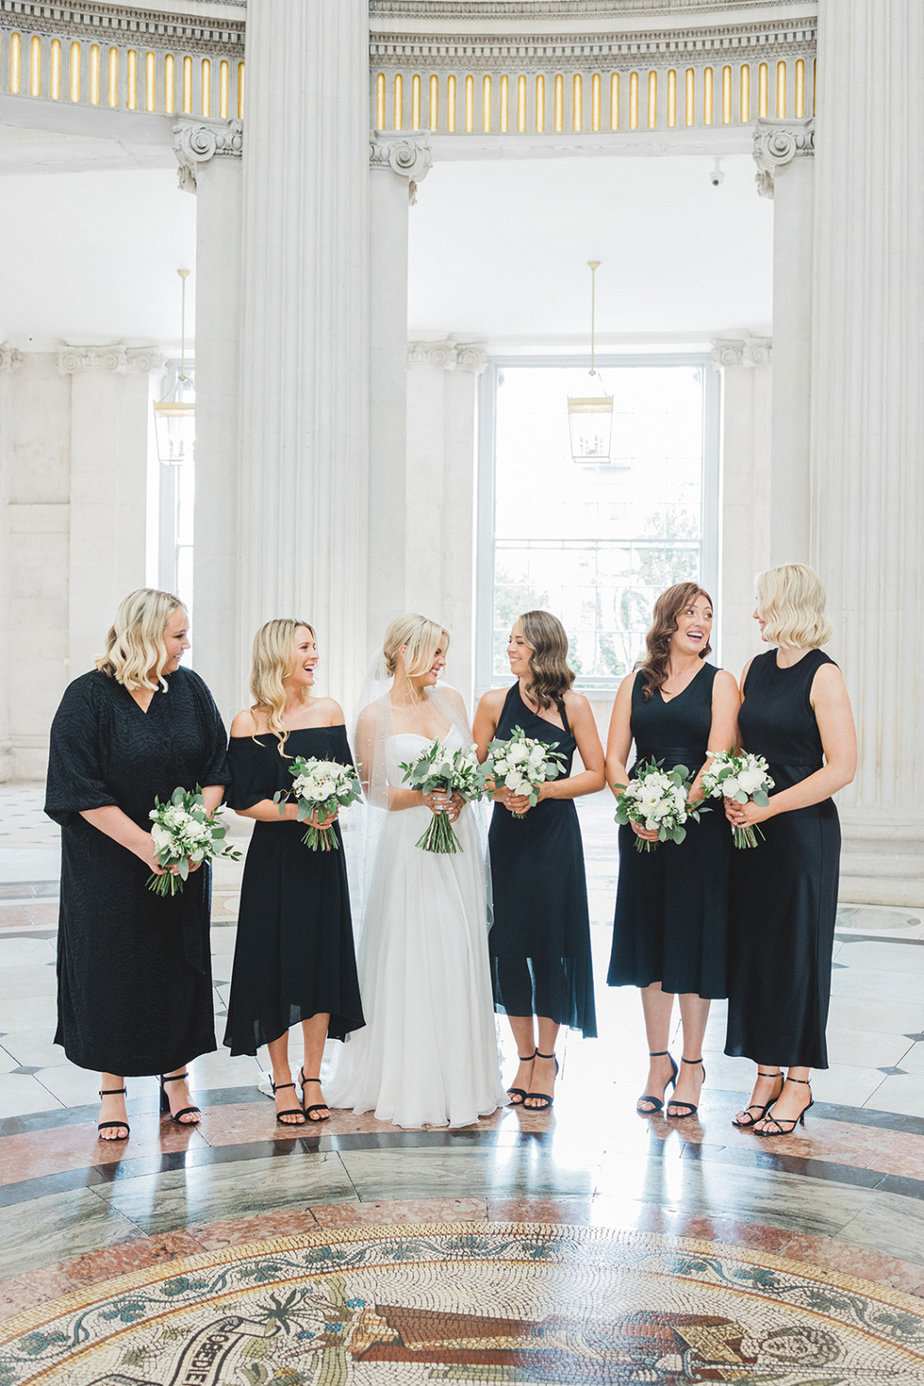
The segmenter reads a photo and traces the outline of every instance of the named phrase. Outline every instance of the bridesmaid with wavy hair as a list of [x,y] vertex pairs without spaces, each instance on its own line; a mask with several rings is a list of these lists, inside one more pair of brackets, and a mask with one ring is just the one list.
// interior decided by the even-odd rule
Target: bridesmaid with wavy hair
[[[559,619],[541,609],[520,615],[511,631],[507,652],[515,682],[510,688],[490,691],[479,702],[473,729],[480,759],[485,760],[491,739],[507,739],[518,726],[530,737],[554,746],[567,763],[562,775],[541,785],[536,806],[505,788],[496,791],[489,840],[495,919],[489,938],[496,1009],[508,1015],[520,1063],[508,1093],[512,1104],[534,1112],[552,1107],[558,1066],[554,1048],[562,1024],[595,1038],[596,1028],[587,895],[582,840],[574,800],[604,787],[604,757],[589,700],[572,688],[575,675],[568,663],[568,637]],[[574,751],[579,751],[584,769],[572,773]]]
[[[262,1043],[268,1047],[278,1123],[289,1127],[325,1121],[331,1116],[320,1087],[320,1065],[326,1037],[341,1039],[364,1024],[355,962],[348,882],[343,850],[313,851],[302,842],[307,824],[328,828],[341,844],[340,825],[330,816],[297,822],[297,802],[274,803],[274,794],[292,789],[291,767],[296,756],[353,764],[341,708],[332,698],[312,696],[319,654],[314,629],[304,620],[278,619],[267,622],[255,635],[250,683],[253,704],[233,718],[229,747],[232,781],[229,802],[238,814],[255,822],[245,864],[225,1039],[232,1054],[255,1054]],[[302,1096],[298,1099],[288,1060],[288,1030],[296,1024],[302,1027],[305,1057],[298,1081]]]

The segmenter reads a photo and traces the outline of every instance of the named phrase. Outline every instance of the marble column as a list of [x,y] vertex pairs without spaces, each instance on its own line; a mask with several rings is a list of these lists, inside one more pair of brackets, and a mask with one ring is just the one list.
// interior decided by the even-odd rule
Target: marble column
[[924,901],[924,691],[918,633],[924,576],[921,529],[924,518],[924,236],[924,90],[920,61],[924,46],[924,9],[917,0],[853,0],[852,5],[822,5],[819,17],[819,69],[823,74],[817,122],[814,312],[813,316],[812,501],[811,560],[826,581],[835,633],[829,649],[843,669],[858,720],[860,756],[856,782],[842,796],[848,871],[857,879],[857,896],[919,907]]
[[406,605],[444,621],[451,634],[447,680],[460,689],[469,707],[474,689],[475,566],[476,556],[476,451],[477,383],[488,362],[483,343],[424,342],[409,345],[407,375],[408,425],[407,464],[409,481],[407,510],[409,529],[420,539],[408,545],[406,556]]
[[718,647],[722,665],[738,676],[744,664],[757,648],[757,631],[753,620],[754,598],[753,575],[770,565],[770,501],[772,478],[770,455],[770,426],[772,398],[771,342],[765,338],[751,336],[715,340],[712,360],[722,373],[722,465],[719,591],[714,594],[718,605]]
[[429,602],[416,595],[417,589],[406,568],[427,537],[409,518],[420,478],[408,469],[407,360],[408,207],[432,163],[426,136],[385,136],[375,132],[370,144],[370,431],[373,461],[369,487],[369,566],[368,641],[371,649],[378,643],[389,620],[403,610],[432,606],[432,592]]
[[317,689],[349,702],[369,660],[366,640],[369,411],[369,231],[368,0],[305,4],[250,0],[247,17],[247,108],[243,171],[243,277],[237,551],[236,655],[243,698],[253,631],[268,618],[292,614],[316,625],[323,662]]
[[814,124],[812,118],[784,120],[761,119],[756,122],[754,145],[758,192],[774,199],[773,300],[773,394],[771,424],[772,480],[770,499],[770,562],[805,561],[809,544],[811,360]]
[[[9,651],[14,648],[15,630],[11,596],[13,591],[11,564],[10,508],[13,461],[9,444],[11,434],[10,423],[11,410],[10,389],[13,372],[21,370],[24,362],[24,354],[4,341],[0,346],[0,590],[7,594],[7,599],[0,604],[0,639],[3,649]],[[14,772],[9,679],[5,675],[0,684],[0,782],[7,780]]]
[[240,707],[240,652],[230,634],[235,629],[237,576],[239,561],[237,537],[237,480],[240,388],[242,164],[243,127],[241,121],[181,118],[174,129],[174,149],[178,160],[180,186],[196,195],[195,348],[196,419],[192,663],[205,679],[226,719]]

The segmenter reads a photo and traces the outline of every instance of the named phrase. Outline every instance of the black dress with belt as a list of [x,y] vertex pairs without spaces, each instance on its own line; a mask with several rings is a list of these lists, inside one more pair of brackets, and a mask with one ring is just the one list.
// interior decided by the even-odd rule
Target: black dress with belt
[[[512,1016],[543,1015],[594,1038],[596,1026],[586,882],[581,832],[573,799],[544,799],[518,820],[501,804],[495,804],[489,832],[489,843],[495,920],[489,934],[489,948],[496,1009]],[[516,682],[507,694],[495,736],[506,740],[517,726],[528,736],[551,745],[564,757],[565,767],[557,778],[569,777],[576,744],[562,703],[559,708],[565,725],[562,730],[525,705]]]
[[80,677],[68,686],[52,724],[45,810],[61,826],[62,860],[58,947],[58,1025],[55,1038],[73,1064],[126,1077],[171,1072],[215,1046],[209,941],[210,869],[207,863],[190,875],[181,894],[162,897],[146,889],[150,870],[139,858],[83,818],[80,811],[115,805],[147,832],[156,796],[163,802],[178,788],[229,784],[225,729],[207,687],[195,672],[182,667],[166,677],[168,691],[156,690],[146,713],[117,680],[95,670]]
[[[282,820],[275,822],[256,821],[245,861],[225,1039],[232,1054],[255,1054],[258,1046],[280,1038],[291,1026],[318,1013],[330,1013],[328,1036],[339,1039],[364,1025],[356,965],[344,850],[314,851],[302,842],[307,824]],[[344,725],[297,729],[289,733],[282,757],[276,734],[230,738],[229,753],[233,781],[229,799],[233,808],[247,808],[293,786],[289,768],[296,756],[353,764]],[[328,830],[342,843],[339,821]]]
[[[780,814],[758,825],[765,838],[754,848],[734,851],[731,871],[728,1029],[725,1052],[767,1064],[824,1068],[828,1063],[825,1033],[828,1012],[839,870],[840,828],[835,804],[830,798],[812,806]],[[821,737],[810,699],[813,679],[821,665],[832,662],[821,650],[812,650],[791,667],[778,667],[775,649],[753,658],[744,686],[738,725],[744,749],[766,757],[777,794],[806,778],[824,765]]]
[[[661,842],[650,853],[635,849],[636,837],[630,825],[619,826],[619,874],[608,984],[644,987],[659,981],[664,991],[674,994],[692,993],[708,999],[727,996],[726,969],[728,913],[728,875],[731,840],[730,828],[718,802],[713,800],[698,821],[688,821],[683,843]],[[666,771],[683,764],[693,777],[706,760],[708,744],[712,720],[712,694],[717,668],[705,663],[682,692],[666,701],[658,689],[647,702],[643,697],[644,677],[638,673],[633,684],[630,728],[637,749],[632,778],[643,761],[658,760]]]

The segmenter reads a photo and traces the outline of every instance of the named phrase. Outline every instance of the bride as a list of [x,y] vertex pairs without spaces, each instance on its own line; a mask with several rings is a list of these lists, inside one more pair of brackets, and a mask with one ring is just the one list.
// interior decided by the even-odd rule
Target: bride
[[[489,899],[485,851],[473,809],[458,797],[404,788],[401,762],[410,762],[437,737],[453,748],[472,744],[464,704],[455,689],[435,687],[445,664],[449,635],[440,625],[414,614],[397,617],[386,629],[378,676],[385,693],[367,701],[358,718],[355,745],[368,802],[367,885],[358,956],[360,986],[367,1023],[339,1052],[326,1090],[331,1107],[351,1107],[404,1127],[470,1125],[507,1102],[499,1072],[487,946]],[[434,854],[415,846],[434,812],[447,813],[463,850],[456,854]]]

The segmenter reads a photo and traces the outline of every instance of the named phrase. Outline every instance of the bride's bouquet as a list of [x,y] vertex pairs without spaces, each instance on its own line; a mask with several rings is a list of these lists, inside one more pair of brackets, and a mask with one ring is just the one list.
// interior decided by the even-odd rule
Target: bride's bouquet
[[[290,791],[278,791],[273,797],[282,814],[286,802],[294,796],[297,803],[297,821],[302,822],[313,816],[327,818],[362,797],[361,787],[353,766],[338,762],[297,756],[289,768],[294,778]],[[329,826],[324,829],[310,823],[302,842],[313,850],[339,850],[339,841]]]
[[[448,796],[458,793],[467,801],[483,798],[486,792],[485,773],[478,761],[475,746],[451,750],[437,738],[413,761],[401,764],[405,784],[426,794],[441,790]],[[444,812],[435,812],[427,829],[415,845],[422,850],[440,853],[454,853],[463,850],[450,821]]]
[[[155,808],[148,814],[152,822],[151,834],[155,847],[155,858],[165,870],[164,874],[152,873],[147,882],[148,888],[161,896],[173,896],[182,892],[191,868],[216,857],[227,857],[238,861],[242,853],[225,842],[226,827],[218,821],[220,810],[216,809],[211,816],[207,812],[201,790],[188,791],[179,786],[173,792],[169,800],[162,803],[155,797]],[[174,866],[178,867],[178,875],[168,869]]]
[[617,796],[616,821],[621,824],[635,823],[644,828],[658,833],[658,843],[635,836],[636,850],[650,852],[661,842],[670,841],[681,844],[686,835],[684,824],[687,819],[698,820],[699,814],[707,810],[700,804],[691,807],[688,796],[691,785],[688,768],[680,764],[667,771],[661,769],[661,762],[653,759],[640,765],[636,777],[627,785],[617,784],[613,787],[621,792]]
[[[739,803],[746,803],[749,799],[760,806],[766,806],[769,802],[768,790],[774,787],[774,781],[768,772],[768,763],[762,756],[744,752],[737,756],[730,750],[718,752],[707,752],[711,763],[704,773],[702,783],[705,796],[734,800]],[[764,837],[758,826],[733,827],[733,843],[736,848],[752,848],[758,845],[757,836]]]
[[[555,750],[557,742],[549,743],[529,737],[516,725],[507,740],[495,739],[489,743],[487,759],[484,768],[487,776],[493,779],[496,787],[505,787],[514,794],[527,797],[532,808],[538,803],[538,791],[542,784],[557,777],[565,767],[564,757]],[[522,819],[525,814],[511,812],[513,817]]]

